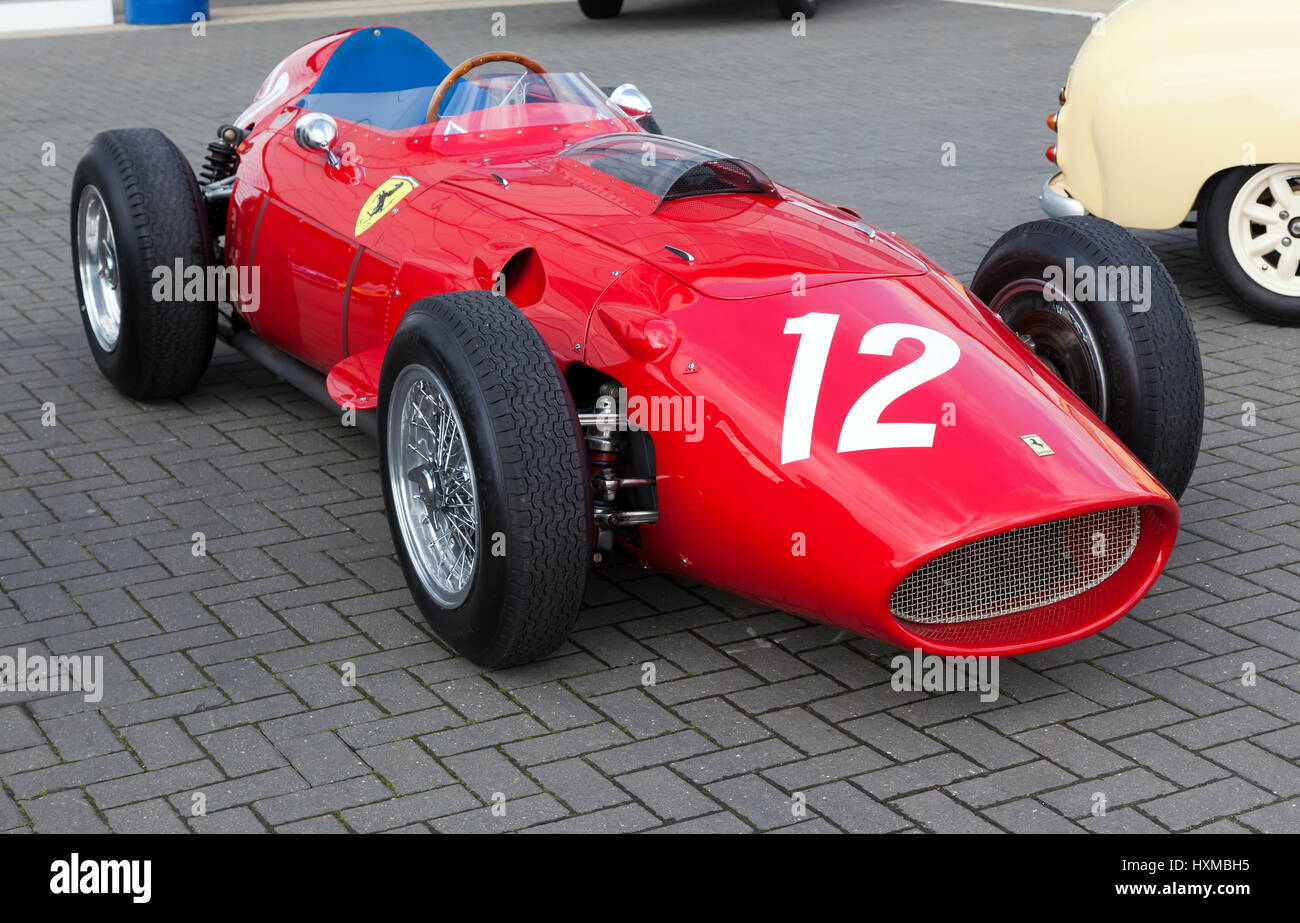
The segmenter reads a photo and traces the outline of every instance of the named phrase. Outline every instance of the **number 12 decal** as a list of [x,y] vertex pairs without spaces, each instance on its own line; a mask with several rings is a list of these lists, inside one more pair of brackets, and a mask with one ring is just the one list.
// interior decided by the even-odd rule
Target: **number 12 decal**
[[[924,347],[922,354],[908,364],[884,376],[861,395],[848,412],[841,429],[837,452],[885,448],[932,447],[936,426],[932,423],[881,423],[878,419],[889,405],[908,392],[950,370],[960,358],[959,346],[948,336],[926,327],[903,323],[883,323],[866,331],[857,350],[861,354],[890,356],[902,339],[917,339]],[[783,333],[799,335],[800,339],[791,376],[782,431],[781,464],[785,464],[810,457],[813,423],[825,368],[839,315],[818,313],[787,319]]]

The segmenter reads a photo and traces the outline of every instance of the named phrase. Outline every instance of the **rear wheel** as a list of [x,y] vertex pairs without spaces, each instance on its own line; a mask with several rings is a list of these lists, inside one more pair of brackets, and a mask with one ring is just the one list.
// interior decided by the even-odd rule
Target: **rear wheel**
[[[211,358],[216,332],[216,305],[206,288],[206,271],[212,260],[212,243],[202,196],[192,170],[179,150],[160,132],[149,128],[100,132],[92,141],[75,169],[71,201],[71,237],[77,296],[90,349],[103,374],[124,394],[139,399],[172,397],[189,391],[203,374]],[[197,272],[203,278],[199,286],[187,281]]]
[[599,19],[616,17],[620,13],[624,0],[579,0],[579,5],[582,11],[588,18]]
[[1204,410],[1203,381],[1199,350],[1190,316],[1164,266],[1141,240],[1114,224],[1091,216],[1038,220],[1010,230],[985,254],[971,288],[1110,428],[1176,498],[1187,486],[1198,455]]
[[459,292],[416,301],[401,321],[385,355],[380,381],[381,469],[390,528],[411,592],[436,634],[456,651],[484,667],[500,668],[545,656],[565,640],[578,614],[592,549],[592,525],[587,472],[576,414],[551,353],[531,324],[508,299],[485,292]]
[[1222,286],[1244,310],[1259,319],[1282,325],[1300,325],[1300,164],[1276,164],[1263,167],[1243,167],[1224,172],[1211,181],[1204,194],[1197,215],[1198,240]]

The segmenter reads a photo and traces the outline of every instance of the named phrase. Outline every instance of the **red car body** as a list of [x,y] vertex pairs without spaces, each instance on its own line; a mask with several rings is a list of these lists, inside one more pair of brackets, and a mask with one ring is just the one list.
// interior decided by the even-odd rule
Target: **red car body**
[[[542,335],[562,370],[577,362],[617,379],[630,394],[700,400],[704,419],[697,441],[675,432],[654,433],[658,523],[643,525],[626,551],[647,565],[891,644],[945,654],[1018,654],[1080,638],[1114,622],[1141,598],[1167,562],[1179,526],[1177,504],[1125,447],[973,294],[905,241],[867,227],[852,213],[774,183],[765,192],[704,196],[669,203],[560,157],[566,147],[595,136],[642,131],[632,117],[443,135],[430,124],[392,131],[339,119],[337,167],[295,143],[292,130],[303,100],[348,32],[319,39],[285,58],[236,124],[244,130],[224,249],[226,265],[260,272],[259,308],[243,315],[256,336],[327,375],[330,393],[341,406],[374,407],[384,349],[408,306],[426,294],[491,288],[500,269],[522,252],[507,293]],[[962,621],[922,622],[899,617],[890,607],[899,584],[929,561],[992,536],[1115,509],[1130,511],[1139,528],[1127,557],[1095,585],[1013,613]],[[397,176],[414,182],[397,206],[357,234],[359,216],[375,191]],[[1028,553],[1011,543],[987,553]],[[938,334],[923,343],[916,327]]]

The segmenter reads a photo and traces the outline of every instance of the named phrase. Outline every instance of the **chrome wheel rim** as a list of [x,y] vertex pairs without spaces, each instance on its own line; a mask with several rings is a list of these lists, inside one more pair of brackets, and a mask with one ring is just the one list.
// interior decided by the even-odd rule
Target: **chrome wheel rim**
[[1083,310],[1061,292],[1041,279],[1022,279],[1011,283],[998,292],[989,305],[1045,364],[1105,422],[1109,408],[1109,397],[1104,364],[1098,339]]
[[116,347],[120,334],[121,316],[118,259],[111,219],[99,190],[92,183],[83,187],[78,206],[77,233],[77,260],[85,311],[92,331],[100,347],[107,353]]
[[1229,242],[1234,256],[1252,281],[1270,291],[1289,297],[1300,297],[1300,164],[1280,164],[1260,170],[1245,183],[1234,199],[1229,214]]
[[480,515],[472,460],[461,420],[443,380],[431,368],[416,364],[405,367],[394,382],[387,413],[387,475],[404,544],[422,588],[444,609],[458,607],[469,594],[476,569],[480,544]]

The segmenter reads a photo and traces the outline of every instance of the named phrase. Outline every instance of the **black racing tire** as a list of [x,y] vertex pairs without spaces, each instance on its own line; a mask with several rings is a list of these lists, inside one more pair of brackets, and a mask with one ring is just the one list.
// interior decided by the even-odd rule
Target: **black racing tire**
[[[1186,489],[1198,456],[1204,412],[1204,384],[1199,349],[1190,315],[1165,267],[1143,242],[1112,222],[1088,216],[1044,219],[1021,225],[1005,233],[986,254],[972,281],[972,291],[1007,322],[1016,334],[1032,336],[1035,350],[1089,405],[1176,499]],[[1144,275],[1150,268],[1150,285],[1145,295],[1116,285],[1115,289],[1053,302],[1044,297],[1052,267],[1063,277],[1071,259],[1077,275],[1084,266],[1096,272],[1121,268]]]
[[[74,171],[71,204],[72,259],[78,303],[91,352],[104,375],[126,396],[143,400],[173,397],[191,390],[203,375],[211,359],[216,334],[217,308],[204,284],[201,299],[184,300],[183,279],[173,279],[172,298],[155,299],[155,267],[173,274],[178,259],[184,268],[197,267],[205,273],[213,261],[211,234],[202,195],[193,171],[181,152],[164,134],[152,128],[103,131],[93,138]],[[83,195],[88,197],[96,190],[109,219],[116,256],[116,290],[121,315],[116,337],[102,343],[91,320],[79,260],[82,253],[91,250],[79,236],[78,221]]]
[[[380,468],[390,529],[412,594],[436,634],[455,651],[485,668],[500,668],[542,658],[565,641],[577,617],[594,546],[588,466],[576,412],[553,355],[533,326],[507,298],[478,290],[425,297],[411,306],[398,326],[384,357],[379,389]],[[395,482],[412,456],[398,456],[390,466],[393,440],[409,407],[394,404],[394,389],[406,369],[420,367],[438,375],[459,417],[475,480],[478,553],[460,600],[450,605],[434,597],[438,587],[424,583],[403,529]]]
[[797,13],[803,13],[807,18],[811,18],[815,15],[817,8],[817,0],[778,0],[777,5],[779,13],[783,18],[789,19]]
[[[1300,165],[1268,165],[1242,167],[1222,172],[1209,181],[1198,204],[1197,219],[1198,242],[1214,274],[1224,289],[1241,309],[1255,318],[1273,324],[1289,326],[1300,325],[1300,295],[1288,295],[1265,286],[1263,279],[1276,275],[1278,258],[1283,251],[1275,249],[1257,269],[1257,277],[1253,277],[1234,252],[1232,241],[1232,228],[1240,219],[1235,206],[1248,204],[1245,199],[1238,203],[1239,195],[1247,184],[1264,174],[1281,168],[1294,167],[1284,171],[1300,178]],[[1290,247],[1300,251],[1300,214],[1288,214],[1288,219],[1279,223],[1284,227],[1289,223]],[[1258,237],[1267,233],[1264,225],[1252,224],[1252,229]]]
[[623,0],[579,0],[579,5],[586,18],[599,19],[614,18],[622,11]]

